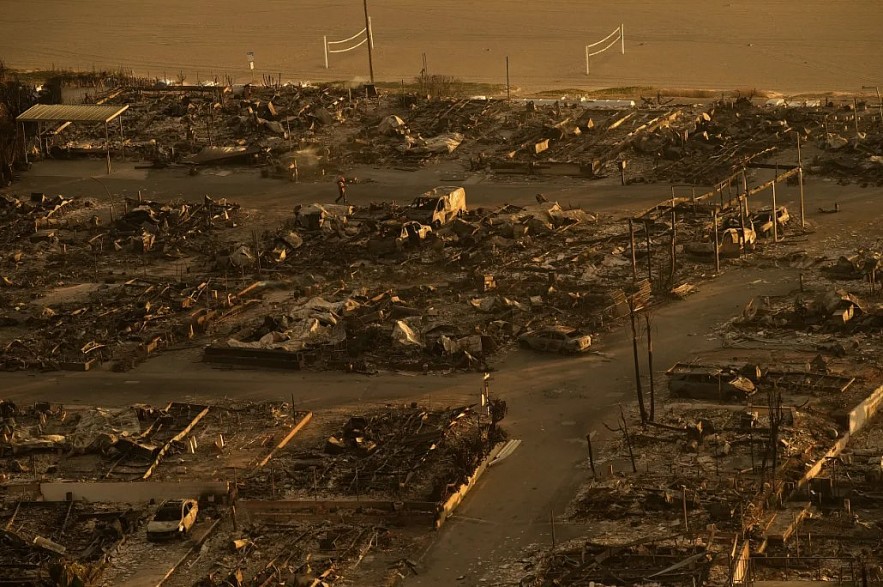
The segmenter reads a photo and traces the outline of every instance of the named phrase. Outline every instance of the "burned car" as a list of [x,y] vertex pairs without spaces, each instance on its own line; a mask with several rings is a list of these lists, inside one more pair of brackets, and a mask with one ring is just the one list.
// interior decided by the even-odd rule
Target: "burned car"
[[[751,221],[757,234],[761,235],[765,237],[769,237],[773,235],[773,213],[771,207],[759,210],[752,214]],[[789,221],[790,216],[786,207],[782,206],[777,208],[775,217],[780,231]]]
[[198,511],[198,504],[196,500],[190,499],[177,499],[175,500],[167,500],[162,503],[147,526],[147,540],[154,541],[182,537],[188,533],[195,524]]
[[404,211],[406,218],[437,228],[451,221],[466,211],[466,193],[464,188],[453,186],[440,186],[426,192],[414,200]]
[[674,395],[696,399],[721,400],[739,400],[753,395],[756,391],[756,386],[752,381],[735,370],[730,368],[707,365],[700,365],[677,363],[666,372],[670,392]]
[[591,345],[591,336],[577,329],[565,326],[551,326],[521,334],[518,339],[520,344],[525,347],[544,352],[577,353],[587,351]]

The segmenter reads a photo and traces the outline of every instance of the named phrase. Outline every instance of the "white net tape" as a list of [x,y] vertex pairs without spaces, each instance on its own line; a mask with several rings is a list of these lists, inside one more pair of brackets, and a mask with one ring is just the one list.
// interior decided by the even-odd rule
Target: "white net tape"
[[[585,46],[586,75],[589,75],[590,69],[590,57],[598,55],[608,50],[619,42],[621,50],[624,55],[624,27],[621,25],[603,39],[594,43]],[[607,43],[603,48],[593,51],[592,49],[606,43]]]
[[[325,68],[329,69],[329,55],[349,52],[370,42],[369,52],[374,47],[374,43],[371,25],[371,19],[368,18],[368,26],[362,29],[351,37],[345,39],[333,41],[328,41],[327,36],[323,38],[324,44],[325,64]],[[350,45],[342,48],[333,48],[331,47],[350,44]],[[362,37],[360,41],[351,44],[351,43]]]

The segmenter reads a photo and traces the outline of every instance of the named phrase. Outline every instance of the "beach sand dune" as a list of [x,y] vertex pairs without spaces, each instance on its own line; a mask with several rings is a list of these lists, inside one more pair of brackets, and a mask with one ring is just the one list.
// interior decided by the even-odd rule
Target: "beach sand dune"
[[[430,72],[476,82],[505,83],[505,57],[510,56],[512,84],[522,90],[646,86],[726,90],[755,88],[786,93],[860,90],[862,85],[883,85],[883,60],[878,55],[883,16],[879,0],[824,1],[818,0],[669,0],[651,3],[644,0],[545,0],[537,3],[506,0],[369,0],[376,42],[375,69],[377,81],[410,81],[421,72],[424,52]],[[123,67],[145,75],[175,79],[182,70],[190,82],[229,75],[241,83],[251,80],[245,53],[254,51],[257,77],[267,73],[288,80],[360,80],[367,77],[367,55],[363,49],[331,57],[331,69],[324,68],[323,35],[333,40],[349,37],[364,26],[362,3],[357,0],[255,0],[251,2],[156,0],[123,3],[117,0],[8,0],[1,2],[4,35],[0,39],[0,59],[17,68],[68,67],[83,70]],[[616,47],[593,59],[591,76],[585,74],[584,45],[603,38],[622,23],[625,29],[626,55],[621,55]]]

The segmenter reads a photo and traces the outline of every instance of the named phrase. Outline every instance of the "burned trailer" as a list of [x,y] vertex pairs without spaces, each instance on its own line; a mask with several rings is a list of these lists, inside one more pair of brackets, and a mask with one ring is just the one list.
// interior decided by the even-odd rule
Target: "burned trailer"
[[466,193],[464,188],[453,186],[439,186],[417,197],[404,211],[405,217],[436,228],[453,220],[467,210],[466,203]]
[[726,401],[739,401],[751,396],[756,392],[756,385],[749,379],[741,375],[735,370],[731,368],[708,365],[701,365],[682,363],[677,363],[666,372],[669,389],[672,395],[696,399]]

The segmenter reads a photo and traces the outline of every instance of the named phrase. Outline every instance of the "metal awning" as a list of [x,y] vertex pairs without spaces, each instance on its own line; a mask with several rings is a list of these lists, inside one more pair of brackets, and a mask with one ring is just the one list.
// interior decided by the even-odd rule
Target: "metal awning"
[[107,123],[121,115],[124,111],[128,109],[128,105],[46,105],[38,104],[28,109],[16,118],[17,122],[52,122]]

